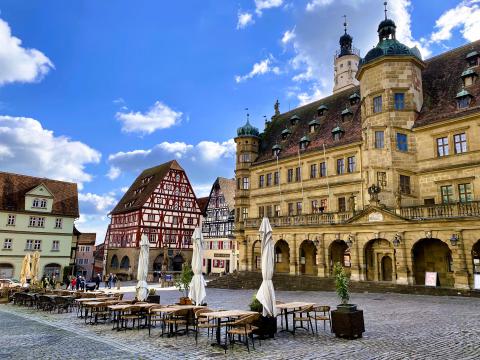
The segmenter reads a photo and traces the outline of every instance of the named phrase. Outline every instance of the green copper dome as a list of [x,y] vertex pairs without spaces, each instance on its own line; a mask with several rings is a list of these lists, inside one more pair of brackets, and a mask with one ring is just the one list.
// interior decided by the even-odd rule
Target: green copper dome
[[461,75],[462,78],[470,76],[477,76],[477,74],[473,69],[469,68],[470,69],[465,70]]
[[306,135],[302,137],[299,142],[301,143],[304,142],[310,142],[310,138]]
[[348,107],[344,109],[341,113],[342,117],[348,115],[353,115],[352,110],[351,112],[350,107],[349,109]]
[[472,96],[467,90],[463,89],[461,91],[457,93],[456,98],[458,99],[464,97],[472,97]]
[[280,133],[283,135],[290,135],[292,133],[290,129],[287,128],[285,129]]
[[309,126],[320,125],[319,121],[316,119],[311,120],[308,124]]
[[237,129],[237,136],[242,137],[248,137],[246,136],[255,137],[259,137],[259,131],[256,127],[252,126],[249,122],[249,120],[247,120],[246,124],[243,126]]
[[338,124],[332,131],[333,134],[342,132],[343,133],[344,131]]

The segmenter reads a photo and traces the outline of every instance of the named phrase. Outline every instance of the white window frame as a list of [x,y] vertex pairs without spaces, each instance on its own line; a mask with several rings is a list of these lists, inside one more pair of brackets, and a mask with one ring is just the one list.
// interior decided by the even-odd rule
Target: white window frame
[[59,251],[60,249],[60,241],[58,240],[53,240],[52,243],[52,251]]
[[15,226],[16,220],[16,215],[14,214],[9,214],[7,220],[7,225],[10,226]]
[[11,238],[5,238],[4,241],[3,245],[3,249],[9,250],[12,249],[13,239]]
[[55,229],[62,229],[63,225],[63,219],[61,218],[56,218],[55,223]]
[[26,241],[25,250],[33,250],[33,248],[34,240],[28,239]]
[[41,250],[41,246],[42,240],[34,240],[33,246],[33,250]]

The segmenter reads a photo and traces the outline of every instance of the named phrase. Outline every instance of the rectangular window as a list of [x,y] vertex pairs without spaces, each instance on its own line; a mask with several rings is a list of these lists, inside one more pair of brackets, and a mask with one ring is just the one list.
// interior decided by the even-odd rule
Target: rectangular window
[[279,183],[279,172],[277,171],[275,172],[274,173],[274,185],[278,185]]
[[384,131],[375,131],[375,148],[380,149],[384,148]]
[[52,245],[52,251],[59,251],[59,246],[60,242],[57,240],[53,240]]
[[396,140],[397,138],[397,150],[404,152],[408,151],[408,148],[407,135],[402,133],[397,133]]
[[465,184],[459,184],[458,187],[459,197],[459,201],[463,203],[467,202],[471,202],[473,200],[473,196],[470,182]]
[[400,192],[403,194],[409,194],[411,193],[410,180],[410,176],[400,175],[399,179],[400,181]]
[[317,177],[317,164],[312,164],[310,167],[310,178],[313,179]]
[[264,175],[260,175],[259,178],[259,188],[263,188],[264,186]]
[[297,215],[301,215],[302,213],[302,202],[297,202],[296,205],[296,213]]
[[29,220],[29,226],[32,227],[44,227],[45,218],[43,217],[33,217],[31,216]]
[[316,200],[312,200],[311,203],[311,208],[312,213],[317,213],[318,211],[318,201]]
[[266,183],[267,186],[271,186],[272,184],[272,173],[268,173],[270,174],[267,174]]
[[292,203],[288,203],[288,214],[289,216],[293,216],[294,214],[294,204]]
[[298,166],[295,170],[295,181],[297,182],[301,181],[301,168],[299,167]]
[[264,208],[263,206],[259,206],[258,211],[259,216],[257,217],[262,218],[263,218],[265,214],[264,213]]
[[237,189],[241,189],[241,178],[238,178],[237,181]]
[[437,145],[437,153],[438,157],[441,157],[449,155],[449,150],[448,137],[442,137],[436,139]]
[[320,204],[319,211],[321,211],[322,212],[327,210],[327,207],[328,199],[324,198],[326,199],[322,199],[320,200]]
[[346,210],[346,201],[345,197],[339,197],[338,200],[338,211],[341,212],[345,212]]
[[345,171],[344,160],[342,157],[341,159],[337,159],[337,175],[344,174]]
[[56,218],[55,223],[55,227],[56,229],[60,229],[62,228],[62,224],[63,224],[62,218]]
[[14,226],[15,225],[16,215],[10,214],[8,216],[7,225],[12,226]]
[[248,217],[248,208],[243,208],[242,211],[243,220],[247,219]]
[[26,244],[25,250],[33,250],[33,240],[28,240],[27,239]]
[[40,202],[40,207],[44,209],[47,207],[47,201],[44,199],[43,198]]
[[267,205],[266,208],[266,216],[269,218],[273,217],[272,216],[272,207],[271,205]]
[[3,249],[11,249],[12,247],[12,241],[14,241],[10,238],[5,238],[7,239],[4,239]]
[[240,162],[250,162],[250,154],[248,153],[244,153],[240,155]]
[[405,94],[403,93],[395,93],[394,96],[394,106],[395,110],[404,110],[405,106]]
[[327,171],[326,164],[325,162],[321,162],[320,165],[320,177],[326,177],[327,175]]
[[356,167],[355,156],[352,156],[347,158],[347,165],[348,165],[347,170],[350,174],[351,173],[355,172]]
[[441,186],[441,191],[442,203],[446,204],[454,202],[453,201],[453,186],[451,185],[444,185],[446,186]]
[[378,186],[383,189],[387,186],[387,183],[386,172],[377,172],[377,186]]
[[34,199],[32,205],[33,208],[37,208],[40,207],[40,200],[38,199]]
[[373,99],[373,112],[376,113],[380,113],[382,110],[382,96],[378,96]]
[[455,134],[454,136],[454,140],[455,154],[464,153],[467,151],[467,146],[466,133],[461,133],[459,134]]
[[279,217],[281,215],[280,206],[281,205],[275,205],[275,214],[274,212],[275,217]]
[[244,177],[243,180],[243,188],[244,190],[248,190],[249,188],[249,179],[248,177]]
[[148,221],[154,221],[155,219],[155,215],[153,214],[148,214],[147,217]]
[[287,182],[289,182],[289,183],[293,181],[293,169],[288,169],[287,172]]

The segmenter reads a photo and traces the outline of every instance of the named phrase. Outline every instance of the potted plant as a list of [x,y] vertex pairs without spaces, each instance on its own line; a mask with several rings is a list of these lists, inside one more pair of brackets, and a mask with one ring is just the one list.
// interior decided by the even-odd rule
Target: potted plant
[[361,338],[364,331],[365,331],[364,327],[363,310],[357,310],[357,306],[353,304],[349,304],[350,297],[349,284],[349,279],[343,267],[340,263],[335,263],[334,268],[335,284],[336,292],[341,301],[341,304],[337,305],[337,310],[332,310],[332,332],[338,337],[342,337],[350,339]]
[[184,264],[181,272],[179,276],[175,280],[175,287],[184,295],[180,299],[180,305],[192,305],[191,299],[188,298],[188,294],[191,281],[193,277],[193,272],[189,264]]
[[160,304],[160,295],[156,295],[156,289],[154,288],[150,288],[148,291],[147,302],[152,303]]
[[[259,338],[263,339],[270,338],[274,338],[274,336],[277,331],[277,326],[276,317],[266,316],[261,315],[259,319],[253,325],[258,328],[258,329],[253,332],[260,337]],[[256,312],[263,313],[263,306],[260,302],[256,297],[255,293],[250,304],[249,303],[250,310]]]

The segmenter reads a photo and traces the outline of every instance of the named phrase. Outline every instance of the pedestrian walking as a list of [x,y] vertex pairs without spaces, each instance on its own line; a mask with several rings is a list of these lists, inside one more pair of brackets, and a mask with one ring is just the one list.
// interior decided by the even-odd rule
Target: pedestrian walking
[[111,289],[113,284],[113,277],[112,273],[110,273],[108,279],[108,288]]
[[77,284],[77,280],[74,276],[71,281],[71,289],[73,290],[77,289],[78,290]]
[[97,274],[94,280],[94,281],[96,285],[95,289],[98,290],[100,285],[101,279],[101,278],[100,274]]

